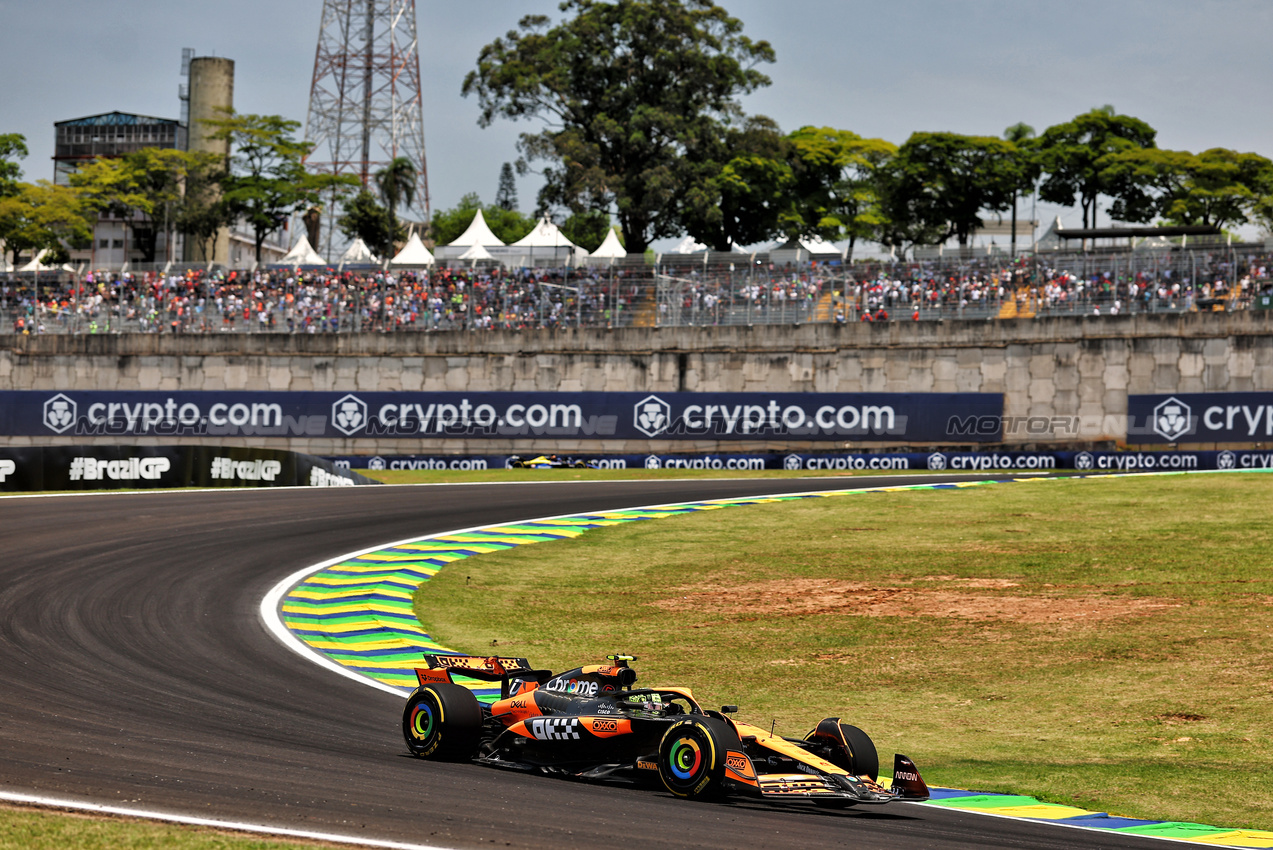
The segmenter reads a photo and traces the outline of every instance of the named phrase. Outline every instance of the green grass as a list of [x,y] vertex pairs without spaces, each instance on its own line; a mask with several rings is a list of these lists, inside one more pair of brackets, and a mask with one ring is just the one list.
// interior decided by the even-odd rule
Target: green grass
[[44,810],[0,807],[0,850],[63,850],[70,847],[79,850],[152,850],[156,848],[182,848],[186,850],[281,850],[285,849],[348,846],[309,841],[293,842],[260,839],[241,834],[202,828],[178,826],[125,818],[71,815]]
[[1269,569],[1269,518],[1273,511],[1273,478],[1259,473],[1035,482],[960,490],[878,493],[716,511],[595,531],[575,540],[540,544],[454,563],[417,592],[417,611],[433,636],[452,648],[527,656],[534,664],[562,670],[616,651],[634,652],[643,682],[690,685],[705,704],[741,703],[740,719],[801,735],[823,716],[839,715],[871,732],[884,756],[898,750],[914,758],[932,785],[1036,795],[1045,800],[1134,817],[1204,822],[1226,827],[1273,828],[1273,788],[1264,779],[1273,755],[1273,573]]

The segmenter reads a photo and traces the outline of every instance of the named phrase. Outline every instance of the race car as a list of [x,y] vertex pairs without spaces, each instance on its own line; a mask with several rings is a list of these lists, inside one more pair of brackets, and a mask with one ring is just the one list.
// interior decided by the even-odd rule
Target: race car
[[[437,760],[470,760],[488,766],[593,780],[627,780],[663,788],[677,797],[714,800],[738,795],[776,802],[810,802],[827,808],[929,799],[929,790],[911,759],[895,754],[891,787],[881,785],[876,747],[865,731],[832,717],[820,720],[804,738],[788,738],[732,718],[738,706],[724,705],[720,711],[704,709],[686,687],[635,688],[634,655],[607,655],[607,663],[583,666],[559,674],[535,669],[523,658],[448,655],[426,656],[426,666],[415,670],[420,683],[407,700],[402,720],[405,743],[415,757]],[[487,706],[456,679],[500,683],[499,699]]]
[[510,457],[507,464],[508,468],[523,468],[544,469],[567,468],[597,468],[595,463],[575,458],[565,458],[551,453],[550,455],[540,455],[533,458],[522,458],[518,456]]

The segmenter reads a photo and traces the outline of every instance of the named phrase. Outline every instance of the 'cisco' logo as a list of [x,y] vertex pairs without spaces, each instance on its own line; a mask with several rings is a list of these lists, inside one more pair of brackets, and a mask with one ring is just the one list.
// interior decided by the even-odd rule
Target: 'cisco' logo
[[368,420],[366,403],[350,393],[337,400],[332,407],[332,424],[334,428],[347,436],[351,436],[365,426]]
[[669,404],[655,395],[650,395],[635,404],[634,427],[640,432],[652,438],[666,430],[670,424],[671,408]]
[[1154,431],[1169,441],[1175,441],[1190,430],[1192,422],[1191,409],[1188,405],[1173,396],[1154,407],[1152,422]]
[[56,433],[61,434],[67,430],[74,424],[77,414],[77,403],[63,394],[59,394],[45,401],[43,408],[43,424]]

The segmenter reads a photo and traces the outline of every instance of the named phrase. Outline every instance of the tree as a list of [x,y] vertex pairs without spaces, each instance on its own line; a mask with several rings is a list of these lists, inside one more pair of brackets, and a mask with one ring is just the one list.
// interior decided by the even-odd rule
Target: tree
[[562,234],[573,243],[589,252],[595,251],[604,240],[611,227],[609,216],[596,210],[573,214],[564,221],[560,227]]
[[779,218],[787,203],[791,180],[786,141],[773,121],[763,116],[749,118],[740,128],[717,124],[704,124],[705,133],[691,140],[679,165],[681,190],[677,205],[680,228],[697,240],[718,251],[729,251],[734,245],[746,245],[772,238],[780,233]]
[[1124,221],[1147,221],[1157,216],[1172,224],[1213,226],[1220,228],[1243,224],[1256,215],[1259,198],[1273,192],[1273,162],[1261,155],[1216,148],[1198,154],[1152,148],[1127,150],[1112,155],[1106,159],[1106,178],[1137,186],[1142,192],[1128,192],[1111,206],[1111,213]]
[[463,85],[463,95],[477,95],[481,109],[479,124],[488,127],[496,118],[544,120],[546,127],[539,133],[522,135],[519,147],[526,158],[547,163],[539,207],[605,211],[614,209],[633,252],[642,253],[653,239],[678,233],[678,201],[685,188],[683,179],[694,170],[682,168],[688,142],[716,135],[715,124],[740,122],[742,113],[736,98],[770,83],[754,66],[775,59],[770,44],[743,36],[741,22],[709,0],[563,0],[564,21],[553,27],[546,16],[524,16],[517,29],[485,46]]
[[92,235],[92,223],[89,217],[91,211],[78,191],[70,187],[60,186],[41,180],[34,184],[17,182],[13,193],[0,198],[0,235],[15,265],[23,252],[35,253],[47,249],[57,255],[64,255],[64,243],[88,240]]
[[328,191],[340,192],[357,187],[359,180],[351,175],[311,174],[304,169],[302,161],[312,148],[312,144],[293,138],[301,124],[275,115],[238,114],[226,109],[226,118],[204,121],[217,130],[209,137],[230,141],[233,152],[228,173],[222,182],[222,199],[235,217],[244,219],[254,232],[255,261],[261,262],[263,242],[268,235],[280,229],[291,213],[298,212],[318,203],[322,193]]
[[396,221],[387,206],[380,205],[370,191],[364,189],[344,205],[343,214],[337,222],[339,229],[350,239],[361,238],[373,253],[381,257],[391,257],[394,253],[395,242],[406,240],[405,231]]
[[516,210],[518,206],[517,191],[512,163],[504,162],[501,168],[497,192],[495,198],[495,206],[511,211]]
[[143,263],[155,263],[159,235],[185,217],[197,218],[207,213],[203,208],[212,203],[204,191],[187,191],[189,184],[196,187],[209,185],[222,177],[219,158],[215,154],[171,149],[145,148],[117,157],[97,159],[83,166],[70,176],[70,183],[81,191],[85,199],[97,210],[107,210],[122,219],[132,234],[132,244],[142,252]]
[[515,210],[507,210],[495,205],[484,206],[476,193],[468,193],[462,197],[458,205],[453,209],[435,212],[430,223],[430,233],[436,245],[446,245],[458,238],[470,225],[477,211],[482,210],[485,219],[493,234],[506,244],[514,242],[526,236],[535,227],[535,221]]
[[[407,158],[397,157],[385,168],[377,172],[374,178],[389,217],[389,231],[395,241],[400,230],[397,217],[397,210],[400,205],[410,206],[414,201],[418,178],[416,166]],[[392,256],[392,239],[388,249],[382,256]]]
[[19,180],[22,174],[21,168],[15,160],[25,158],[29,152],[25,141],[25,137],[20,134],[0,134],[0,197],[11,197],[19,192]]
[[857,240],[877,238],[886,220],[880,201],[880,172],[897,154],[898,147],[882,139],[865,139],[852,132],[825,127],[804,127],[788,136],[794,181],[792,204],[781,220],[788,238],[815,236],[831,241],[848,238],[850,260]]
[[1020,165],[1011,142],[993,137],[966,136],[950,133],[914,133],[900,148],[882,175],[881,186],[883,205],[888,221],[884,229],[884,242],[899,247],[909,244],[939,244],[954,236],[963,248],[981,223],[980,214],[983,210],[998,211],[1007,210],[1022,179]]
[[1107,105],[1075,117],[1072,121],[1047,128],[1037,142],[1038,161],[1047,176],[1040,187],[1040,198],[1051,203],[1071,205],[1077,201],[1081,204],[1084,227],[1095,226],[1098,196],[1103,195],[1123,200],[1122,210],[1135,207],[1138,187],[1121,173],[1107,171],[1111,156],[1125,151],[1155,147],[1156,131],[1145,122],[1135,117],[1118,115],[1112,106]]
[[1035,136],[1034,128],[1021,121],[1005,129],[1003,137],[1015,147],[1015,154],[1018,158],[1022,181],[1013,191],[1010,246],[1010,256],[1015,258],[1016,252],[1017,224],[1017,200],[1021,192],[1027,190],[1033,192],[1039,175],[1038,160],[1034,153],[1032,142]]

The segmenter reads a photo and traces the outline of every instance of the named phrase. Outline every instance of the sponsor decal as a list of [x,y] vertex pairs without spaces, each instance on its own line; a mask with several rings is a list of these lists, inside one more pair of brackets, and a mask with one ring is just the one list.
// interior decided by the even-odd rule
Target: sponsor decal
[[638,769],[641,769],[657,771],[659,769],[657,763],[644,761],[638,761],[636,765]]
[[919,775],[913,772],[902,770],[894,771],[894,779],[901,779],[901,780],[914,782],[919,780]]
[[511,709],[523,709],[527,708],[528,701],[524,699],[515,699],[510,704]]
[[7,476],[15,473],[17,469],[16,462],[10,459],[0,459],[0,483],[5,483]]
[[945,470],[947,466],[946,456],[939,452],[934,452],[928,456],[927,463],[929,470]]
[[600,719],[593,720],[591,724],[593,731],[598,733],[605,732],[609,732],[613,733],[618,731],[618,722],[615,720]]
[[726,755],[726,767],[744,777],[749,778],[754,777],[754,773],[749,759],[744,755],[730,752]]
[[332,404],[331,423],[334,428],[347,436],[351,436],[358,431],[364,428],[368,420],[366,403],[353,394],[347,394]]
[[598,691],[598,683],[583,680],[554,678],[544,686],[547,691],[560,692],[585,696],[595,696]]
[[367,461],[367,469],[378,471],[382,471],[386,469],[386,463],[384,459],[378,456],[374,456]]
[[74,481],[88,481],[109,480],[118,481],[159,480],[165,472],[169,471],[171,463],[167,457],[141,458],[137,457],[119,460],[103,460],[86,457],[77,457],[71,460],[69,468],[69,480]]
[[1094,460],[1093,456],[1090,452],[1084,451],[1077,454],[1074,459],[1074,468],[1081,470],[1089,470],[1094,468]]
[[784,460],[784,469],[791,471],[797,471],[801,469],[802,465],[802,459],[797,455],[788,455]]
[[1154,407],[1152,423],[1153,430],[1167,440],[1173,442],[1190,431],[1191,427],[1192,412],[1189,406],[1175,397],[1171,397]]
[[671,421],[671,406],[656,395],[650,395],[636,403],[634,410],[634,426],[636,430],[648,437],[652,438],[666,431]]
[[580,740],[579,723],[578,718],[535,718],[530,723],[530,731],[537,740]]
[[1217,469],[1233,469],[1237,467],[1237,456],[1231,451],[1226,450],[1221,452],[1217,455],[1216,462]]
[[211,463],[210,475],[213,480],[229,480],[262,481],[273,482],[283,469],[280,461],[258,459],[254,460],[236,461],[230,458],[214,457]]
[[646,469],[661,469],[661,461],[656,455],[651,455],[645,459],[644,465]]

